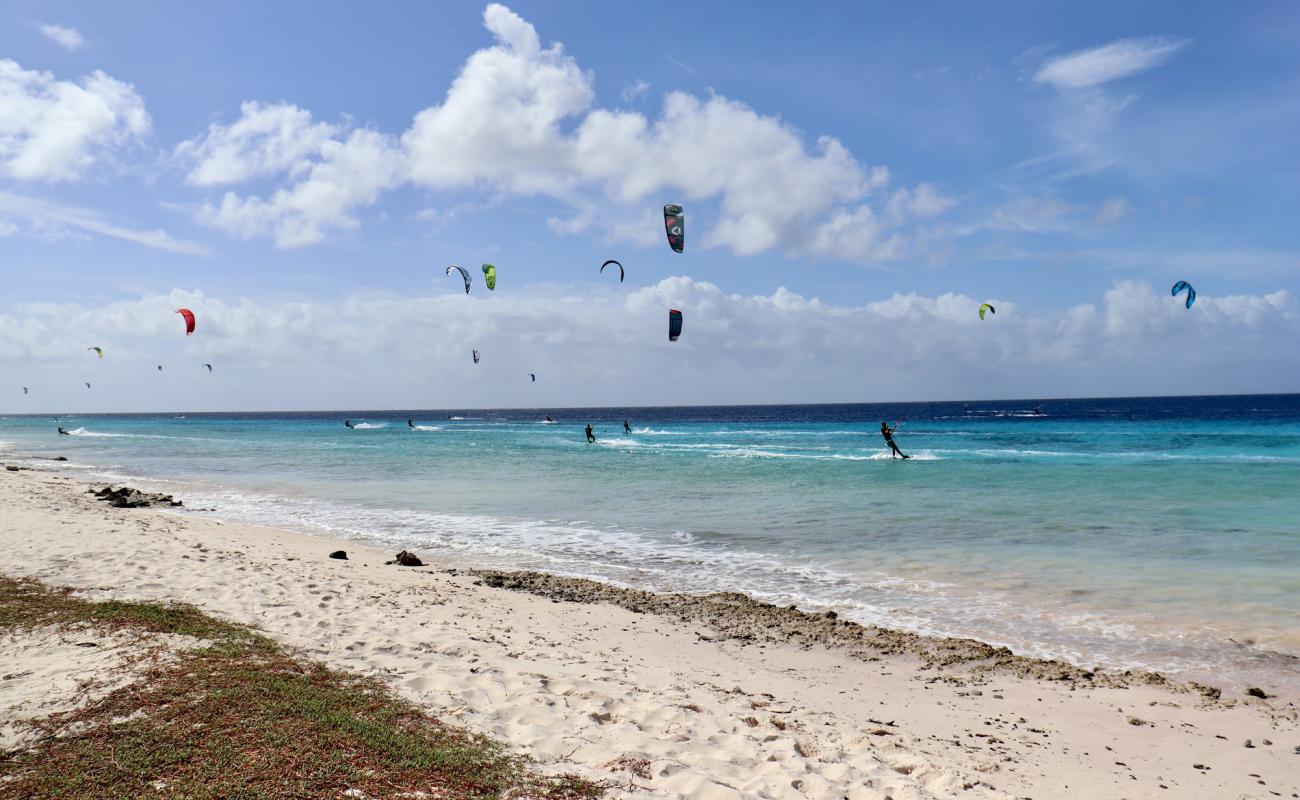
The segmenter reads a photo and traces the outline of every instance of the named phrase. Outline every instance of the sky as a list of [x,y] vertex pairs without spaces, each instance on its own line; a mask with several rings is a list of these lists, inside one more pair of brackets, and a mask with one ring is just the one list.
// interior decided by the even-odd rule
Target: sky
[[[1300,391],[1300,10],[1293,2],[1221,3],[822,3],[803,8],[723,1],[685,8],[579,3],[384,3],[375,8],[295,2],[80,4],[18,1],[0,8],[0,412],[514,407],[879,401]],[[672,253],[663,234],[663,204],[685,206],[687,250]],[[1195,285],[1199,298],[1190,310],[1169,289],[1179,279]],[[667,309],[683,310],[683,338],[667,341]],[[451,263],[471,270],[472,292],[444,271]],[[497,264],[498,288],[487,292],[479,265]],[[610,257],[625,265],[626,281],[597,270]],[[198,329],[186,338],[178,307],[195,311]]]

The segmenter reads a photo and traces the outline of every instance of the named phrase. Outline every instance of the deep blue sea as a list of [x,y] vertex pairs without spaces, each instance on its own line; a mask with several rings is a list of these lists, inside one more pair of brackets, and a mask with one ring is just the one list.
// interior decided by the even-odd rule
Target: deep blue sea
[[[968,636],[1090,666],[1149,667],[1181,675],[1294,689],[1300,686],[1300,395],[804,406],[108,415],[0,419],[3,457],[65,455],[69,473],[164,489],[220,516],[365,541],[468,564],[536,569],[661,590],[733,590],[810,610],[833,608],[850,619],[928,633]],[[895,437],[909,460],[891,460],[878,431],[880,420],[902,422]],[[582,428],[591,422],[599,441],[588,446]]]

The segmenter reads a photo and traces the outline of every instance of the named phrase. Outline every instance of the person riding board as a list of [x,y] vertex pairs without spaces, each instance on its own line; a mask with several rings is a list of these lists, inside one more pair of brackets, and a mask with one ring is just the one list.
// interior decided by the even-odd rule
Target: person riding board
[[65,427],[59,426],[57,430],[59,434],[66,435],[70,435],[68,431],[63,428]]
[[345,420],[345,427],[350,428],[348,429],[353,429],[353,423],[349,420]]
[[885,441],[891,449],[893,458],[901,457],[907,459],[911,457],[901,451],[893,439],[893,432],[897,429],[897,425],[890,427],[887,422],[882,421],[881,426],[881,434]]
[[624,420],[623,425],[626,434],[631,434],[632,432],[629,424],[627,420]]
[[596,442],[596,438],[593,432],[592,424],[588,423],[585,430],[586,439],[588,444],[594,443]]

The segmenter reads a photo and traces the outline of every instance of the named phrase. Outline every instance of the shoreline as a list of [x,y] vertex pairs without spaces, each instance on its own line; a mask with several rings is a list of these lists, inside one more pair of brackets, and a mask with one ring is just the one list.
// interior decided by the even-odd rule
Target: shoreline
[[[1289,589],[1300,587],[1285,566],[1296,544],[1275,533],[1266,514],[1253,523],[1236,514],[1249,536],[1212,535],[1191,548],[1179,539],[1199,528],[1181,509],[1175,522],[1154,492],[1135,493],[1105,518],[1023,494],[1022,481],[1042,480],[1047,488],[1096,454],[1119,459],[1085,490],[1113,495],[1117,479],[1137,468],[1145,479],[1216,474],[1220,468],[1131,466],[1120,430],[1095,454],[1062,444],[1067,453],[1002,448],[980,442],[985,435],[957,429],[935,460],[953,459],[951,465],[917,471],[836,461],[872,460],[876,452],[836,424],[813,424],[807,454],[787,443],[763,452],[769,437],[790,438],[784,424],[750,426],[728,422],[678,429],[668,421],[635,431],[643,436],[602,439],[602,451],[586,457],[567,436],[533,425],[468,422],[426,439],[408,438],[405,426],[336,441],[320,423],[240,420],[211,427],[144,419],[118,424],[91,424],[80,441],[22,428],[13,451],[74,454],[66,473],[184,493],[222,518],[393,547],[422,547],[457,567],[548,572],[659,592],[739,591],[763,601],[817,611],[834,610],[848,620],[931,636],[972,638],[1029,658],[1065,661],[1086,669],[1154,671],[1176,680],[1214,684],[1233,694],[1252,686],[1300,696],[1300,646]],[[493,478],[513,474],[514,467],[476,449],[486,442],[532,454],[536,444],[555,477],[518,475],[520,491],[492,493]],[[968,460],[996,462],[1007,495],[972,490]],[[699,508],[672,501],[675,481],[659,465],[678,465],[702,491]],[[454,475],[478,475],[477,482],[440,481],[437,492],[426,492],[420,478],[436,474],[441,458]],[[821,488],[788,492],[782,474],[803,466]],[[356,468],[383,479],[355,481],[330,463],[345,452]],[[726,515],[738,489],[753,492],[754,502],[734,520]],[[1272,496],[1295,470],[1288,466],[1270,483],[1243,491]],[[624,481],[593,480],[592,461],[624,471]],[[1005,521],[997,506],[1009,499],[1023,504],[1023,522]],[[994,439],[1010,431],[1033,431],[1014,421],[993,424]],[[854,497],[880,505],[880,513],[863,514]],[[1068,438],[1081,434],[1070,422],[1052,428]],[[1223,515],[1210,510],[1205,524],[1217,531]],[[569,502],[576,494],[590,495],[589,506]],[[1149,562],[1134,547],[1149,540]]]
[[[1252,687],[1300,698],[1300,655],[1240,643],[1229,635],[1214,642],[1225,653],[1237,652],[1242,670],[1226,676],[1206,664],[1197,669],[1134,664],[1106,665],[1105,654],[1094,653],[1092,658],[1070,659],[1069,648],[1056,645],[1031,648],[1029,653],[1013,641],[982,637],[980,632],[935,632],[867,621],[841,620],[851,630],[881,632],[917,651],[947,651],[947,658],[969,661],[996,660],[998,668],[1044,676],[1121,686],[1133,681],[1180,686],[1212,696],[1216,691],[1235,696]],[[497,559],[438,551],[434,557],[443,568],[455,571],[519,575],[529,584],[545,583],[545,591],[577,602],[584,596],[600,597],[586,602],[618,602],[617,597],[643,592],[648,595],[687,598],[705,597],[693,589],[673,586],[671,581],[659,586],[622,581],[608,575],[553,572],[526,567],[517,570]],[[181,513],[231,524],[252,525],[351,545],[384,549],[401,545],[362,533],[334,534],[303,524],[286,527],[272,519],[224,518],[220,507],[186,508]],[[93,479],[73,473],[59,472],[57,468],[46,471],[97,486],[106,485],[108,480],[134,482],[161,491],[184,491],[188,482],[126,474]],[[751,608],[797,609],[743,590],[719,589],[722,594],[744,598]],[[11,451],[5,454],[22,462],[57,461],[61,459]],[[802,612],[815,619],[836,603],[812,599],[808,604],[820,611]],[[842,629],[834,639],[850,649],[855,645]],[[608,591],[570,590],[581,586],[606,587]],[[803,634],[791,630],[791,638],[802,639]],[[43,464],[26,468],[45,470]]]
[[[393,554],[352,542],[148,509],[113,509],[86,492],[95,484],[41,470],[0,471],[0,544],[8,553],[3,571],[107,598],[186,600],[229,620],[255,625],[273,638],[333,666],[381,677],[400,694],[504,741],[550,768],[618,782],[612,797],[1075,797],[1168,795],[1181,797],[1300,796],[1300,735],[1294,699],[1214,698],[1166,680],[1130,675],[1117,680],[1015,655],[968,640],[932,640],[765,604],[740,595],[672,596],[535,573],[468,572],[439,563],[416,569],[383,565]],[[346,548],[350,560],[331,560],[329,550]]]

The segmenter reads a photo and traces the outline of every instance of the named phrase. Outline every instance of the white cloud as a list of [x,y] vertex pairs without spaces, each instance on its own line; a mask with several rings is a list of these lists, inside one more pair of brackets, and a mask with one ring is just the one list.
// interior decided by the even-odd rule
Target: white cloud
[[176,155],[183,160],[196,162],[186,177],[187,183],[204,186],[238,183],[252,178],[286,172],[291,176],[298,176],[310,169],[313,159],[318,158],[326,144],[334,140],[339,128],[325,123],[313,123],[310,112],[288,104],[265,105],[254,101],[241,104],[241,117],[231,125],[211,124],[206,135],[183,142],[176,149]]
[[[1048,385],[1056,395],[1124,395],[1178,392],[1279,391],[1300,389],[1300,353],[1292,345],[1300,331],[1300,314],[1289,292],[1220,297],[1202,294],[1193,310],[1146,283],[1117,281],[1096,306],[1088,302],[1058,311],[1034,312],[1004,298],[903,294],[860,305],[834,305],[781,288],[769,295],[734,295],[711,283],[676,276],[639,289],[577,294],[527,292],[486,298],[439,286],[428,296],[351,297],[314,303],[242,298],[236,301],[185,291],[99,306],[34,303],[0,319],[0,365],[29,385],[75,389],[88,367],[97,368],[97,402],[140,410],[157,402],[157,389],[137,380],[158,362],[184,369],[209,360],[218,366],[218,380],[169,383],[187,408],[282,407],[381,407],[715,403],[1036,396]],[[173,308],[190,306],[199,316],[199,334],[179,337]],[[683,309],[686,333],[677,343],[666,342],[666,309]],[[92,340],[109,350],[113,360],[86,362],[85,345]],[[987,299],[999,308],[996,316],[980,322],[975,309]],[[480,349],[484,362],[472,365],[469,349]],[[537,385],[523,382],[527,372],[538,373]]]
[[[548,196],[574,209],[573,217],[550,221],[557,233],[597,230],[621,240],[646,243],[659,227],[650,211],[669,201],[687,203],[689,236],[695,246],[726,247],[741,255],[775,250],[867,262],[895,259],[907,249],[897,229],[914,219],[942,212],[951,203],[923,184],[884,214],[874,195],[889,182],[888,170],[860,163],[838,139],[822,135],[809,147],[801,133],[777,117],[761,114],[742,103],[715,95],[703,98],[682,92],[667,93],[659,116],[597,107],[593,79],[558,43],[544,48],[534,27],[503,5],[491,4],[484,11],[484,23],[496,42],[470,55],[440,104],[419,111],[400,139],[400,153],[376,146],[370,157],[379,163],[377,177],[358,183],[357,173],[322,169],[337,155],[327,151],[339,142],[340,132],[310,121],[310,113],[294,107],[245,104],[243,117],[231,126],[213,125],[206,136],[187,142],[177,153],[196,162],[189,181],[204,185],[275,173],[285,173],[289,183],[269,200],[232,194],[204,208],[199,219],[242,236],[273,235],[282,247],[318,242],[329,229],[356,227],[355,208],[374,202],[381,192],[406,182],[433,190],[475,189],[501,196]],[[310,202],[303,194],[330,197],[330,203]]]
[[84,77],[78,83],[55,79],[51,73],[26,70],[12,60],[0,59],[0,174],[14,179],[54,181],[75,179],[107,159],[120,147],[139,140],[150,130],[150,119],[134,87],[98,71]]
[[956,199],[945,196],[928,183],[920,183],[914,190],[902,189],[897,190],[890,199],[888,209],[890,216],[899,223],[911,217],[928,218],[941,214],[956,205]]
[[1162,37],[1147,37],[1118,40],[1099,47],[1078,51],[1047,60],[1034,75],[1035,82],[1048,83],[1062,89],[1075,89],[1095,86],[1133,75],[1160,65],[1189,44],[1191,40]]
[[43,35],[66,49],[75,50],[84,45],[85,41],[81,33],[73,28],[54,24],[40,23],[36,26]]
[[72,228],[128,241],[148,247],[185,255],[203,255],[209,252],[205,246],[195,242],[176,239],[161,228],[153,231],[131,229],[107,222],[96,211],[59,205],[37,198],[0,191],[0,213],[10,216],[9,222],[0,216],[0,236],[15,233],[20,229],[10,220],[15,219],[26,221],[32,229],[46,233],[56,233],[63,229]]
[[233,192],[226,192],[219,205],[207,204],[199,211],[199,220],[244,239],[264,235],[273,236],[278,247],[289,248],[318,243],[332,229],[350,230],[360,226],[352,210],[373,203],[382,191],[394,185],[400,170],[401,156],[391,138],[370,130],[360,128],[341,140],[329,139],[320,144],[318,159],[304,163],[304,178],[289,188],[277,189],[267,200],[257,196],[241,198]]
[[641,79],[638,79],[633,82],[624,86],[621,95],[624,102],[628,104],[648,91],[650,87],[649,83]]

